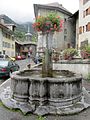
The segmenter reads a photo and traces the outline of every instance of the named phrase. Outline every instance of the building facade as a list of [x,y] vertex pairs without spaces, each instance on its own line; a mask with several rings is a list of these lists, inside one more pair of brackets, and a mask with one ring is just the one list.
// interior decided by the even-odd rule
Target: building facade
[[79,47],[82,47],[88,44],[90,44],[90,0],[79,0]]
[[23,42],[19,41],[15,41],[16,57],[18,55],[25,55],[23,56],[28,57],[29,53],[30,55],[30,57],[35,58],[36,52],[37,43],[32,41],[32,35],[29,30],[29,29],[28,27],[28,31],[25,35],[25,40]]
[[74,29],[73,37],[73,41],[72,42],[74,46],[72,46],[78,50],[79,48],[79,10],[75,12],[69,19],[71,18],[71,21],[69,21],[73,24],[70,26],[74,28],[73,31]]
[[[62,6],[61,4],[57,3],[50,3],[52,4],[42,5],[38,4],[34,4],[34,9],[35,17],[39,16],[43,16],[46,15],[51,12],[54,12],[61,17],[61,18],[64,22],[63,24],[63,28],[61,32],[56,32],[54,33],[53,42],[52,44],[53,48],[54,49],[58,51],[64,50],[65,48],[74,47],[75,47],[75,35],[74,37],[75,31],[75,26],[74,24],[76,23],[71,22],[72,20],[72,13],[71,13]],[[45,48],[45,42],[44,37],[40,34],[38,32],[38,39],[37,50],[40,51],[44,46]]]
[[13,31],[11,30],[5,25],[1,23],[0,24],[0,54],[4,54],[14,57],[15,55],[15,44]]
[[34,42],[26,41],[22,42],[18,41],[20,42],[16,41],[15,44],[16,52],[16,56],[21,55],[21,56],[24,55],[27,59],[28,55],[29,53],[33,59],[34,58],[35,58],[36,53],[36,49],[37,45],[36,42]]

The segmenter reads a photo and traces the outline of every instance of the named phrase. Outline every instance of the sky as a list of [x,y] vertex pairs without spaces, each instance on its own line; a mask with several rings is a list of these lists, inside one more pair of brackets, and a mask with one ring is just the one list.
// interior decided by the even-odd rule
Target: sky
[[79,0],[0,0],[0,14],[4,14],[6,15],[16,22],[24,22],[33,21],[34,19],[34,13],[33,4],[46,4],[50,3],[57,2],[63,5],[63,7],[64,7],[72,13],[75,13],[79,8]]

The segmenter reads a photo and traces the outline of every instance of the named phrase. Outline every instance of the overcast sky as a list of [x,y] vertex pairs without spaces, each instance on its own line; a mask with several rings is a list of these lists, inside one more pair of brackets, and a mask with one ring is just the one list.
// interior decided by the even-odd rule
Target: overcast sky
[[33,4],[45,4],[55,2],[57,2],[61,4],[68,10],[72,13],[76,12],[79,8],[79,0],[0,0],[0,14],[4,14],[6,15],[15,21],[22,22],[32,21],[34,17],[34,13]]

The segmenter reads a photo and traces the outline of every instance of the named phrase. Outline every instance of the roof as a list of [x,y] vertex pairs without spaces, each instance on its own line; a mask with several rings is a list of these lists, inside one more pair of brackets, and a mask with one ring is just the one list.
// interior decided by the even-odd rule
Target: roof
[[70,11],[69,11],[65,8],[64,8],[62,4],[59,4],[58,2],[55,2],[51,3],[45,5],[52,6],[58,7],[70,13]]
[[15,26],[16,28],[16,25],[14,24],[4,24],[7,26]]
[[0,20],[3,19],[4,19],[4,23],[7,24],[16,24],[13,20],[4,14],[0,14]]
[[4,29],[5,31],[11,34],[13,34],[13,30],[12,32],[8,27],[3,24],[0,23],[0,28]]
[[37,45],[36,42],[26,41],[23,42],[15,40],[16,43],[21,45],[25,45],[30,44]]
[[74,17],[78,17],[79,13],[79,10],[78,10],[71,16],[70,17],[70,18]]
[[25,36],[32,36],[32,34],[30,33],[26,33]]
[[67,15],[71,16],[73,14],[66,9],[60,4],[57,2],[53,2],[55,3],[44,4],[40,5],[42,4],[34,4],[34,12],[36,17],[38,14],[38,9],[41,9],[39,8],[43,9],[56,10],[61,12]]

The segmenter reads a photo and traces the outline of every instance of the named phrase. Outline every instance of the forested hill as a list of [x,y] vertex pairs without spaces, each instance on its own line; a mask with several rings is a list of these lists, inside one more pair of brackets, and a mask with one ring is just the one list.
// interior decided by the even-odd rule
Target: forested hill
[[21,35],[20,34],[22,35],[20,37],[24,36],[25,33],[27,33],[28,29],[29,26],[30,33],[33,34],[35,33],[33,28],[32,27],[32,22],[27,22],[19,24],[21,23],[17,23],[8,17],[9,16],[4,15],[0,15],[0,22],[3,17],[5,24],[15,24],[16,26],[15,34],[18,38],[18,35],[17,34]]

